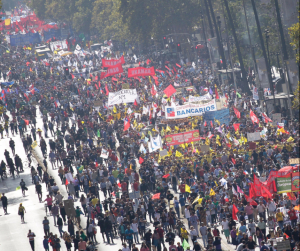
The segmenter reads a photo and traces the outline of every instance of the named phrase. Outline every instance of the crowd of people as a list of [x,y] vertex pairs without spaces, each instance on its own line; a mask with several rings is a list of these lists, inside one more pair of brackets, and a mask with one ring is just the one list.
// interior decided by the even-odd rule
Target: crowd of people
[[[272,123],[272,114],[266,114],[249,93],[242,93],[241,88],[235,89],[231,80],[222,85],[208,61],[200,58],[195,67],[188,63],[172,61],[163,62],[155,57],[145,57],[138,62],[140,66],[156,68],[156,77],[142,77],[128,78],[125,65],[123,73],[102,79],[101,56],[115,59],[114,51],[101,53],[90,52],[85,55],[70,55],[57,59],[39,60],[34,52],[20,48],[12,48],[1,56],[0,75],[3,79],[0,105],[0,128],[1,138],[10,138],[9,144],[13,158],[7,149],[2,157],[0,174],[3,180],[9,173],[14,177],[23,172],[23,162],[28,161],[39,201],[44,203],[60,233],[49,232],[49,217],[43,220],[44,239],[43,244],[45,250],[60,250],[63,240],[67,250],[97,250],[96,245],[101,239],[112,246],[119,237],[123,247],[111,247],[123,251],[176,250],[224,250],[224,246],[240,251],[256,249],[276,251],[275,237],[290,241],[290,250],[299,250],[299,206],[299,193],[254,195],[250,185],[257,179],[265,183],[271,171],[276,171],[288,165],[291,158],[299,158],[299,121],[292,121],[284,108],[278,108],[281,115],[280,127]],[[224,98],[225,108],[230,110],[230,122],[221,124],[218,119],[208,122],[202,115],[185,119],[165,120],[165,105],[183,104],[189,100],[189,96],[199,97],[208,94],[214,99]],[[107,106],[108,93],[121,90],[125,85],[130,89],[137,89],[138,102]],[[200,141],[169,146],[164,136],[199,129]],[[15,152],[14,137],[20,137],[28,160],[22,160]],[[162,148],[152,152],[148,147],[149,141],[159,135],[162,140]],[[80,202],[81,206],[74,206],[74,214],[67,214],[63,199]],[[32,160],[35,147],[40,147],[44,160],[33,165]],[[247,142],[247,133],[261,132],[261,139],[256,142]],[[67,192],[69,198],[64,198],[53,174],[59,177]],[[176,88],[176,93],[169,97],[163,92],[170,84]],[[21,203],[18,212],[23,222],[25,213],[31,213]],[[2,193],[1,201],[5,212],[7,208],[7,197]],[[35,234],[29,231],[28,236],[33,251]],[[20,188],[24,196],[27,189],[25,182],[21,179]],[[134,60],[132,55],[124,55],[126,64]],[[258,122],[254,123],[249,111],[254,113]],[[36,126],[41,116],[43,127]],[[43,193],[41,184],[46,184],[47,191]],[[129,122],[130,126],[124,130],[124,124]],[[69,67],[69,73],[65,72],[64,66]],[[208,146],[208,151],[204,151],[202,146]],[[67,231],[62,230],[66,223]],[[165,149],[168,154],[162,156]]]

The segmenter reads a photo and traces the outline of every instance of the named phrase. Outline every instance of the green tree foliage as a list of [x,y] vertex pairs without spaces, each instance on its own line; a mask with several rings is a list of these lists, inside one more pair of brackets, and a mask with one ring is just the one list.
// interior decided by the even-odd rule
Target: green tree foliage
[[145,42],[149,41],[151,37],[159,40],[164,35],[179,33],[191,33],[194,27],[200,23],[199,15],[201,8],[199,1],[195,0],[189,0],[185,1],[177,0],[171,0],[167,1],[159,0],[155,1],[149,0],[120,0],[121,4],[119,10],[122,15],[124,21],[128,26],[129,31],[140,41]]
[[300,83],[299,81],[296,89],[294,92],[294,95],[292,107],[297,110],[299,110],[300,104]]
[[127,25],[122,21],[122,16],[119,9],[121,2],[117,0],[97,0],[94,4],[92,15],[91,28],[97,30],[100,34],[102,39],[105,40],[112,38],[118,40],[130,39],[131,37],[129,33]]
[[[293,24],[289,29],[288,28],[291,41],[290,44],[295,52],[296,52],[296,62],[299,62],[300,57],[299,50],[299,42],[300,30],[300,25],[299,23],[295,23],[297,24]],[[299,86],[298,87],[299,89]]]

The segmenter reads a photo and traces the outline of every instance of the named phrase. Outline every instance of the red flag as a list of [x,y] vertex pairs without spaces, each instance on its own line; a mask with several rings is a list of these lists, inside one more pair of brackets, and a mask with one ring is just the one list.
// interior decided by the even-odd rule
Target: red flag
[[106,72],[101,72],[100,79],[100,80],[104,78],[105,78]]
[[56,109],[58,106],[56,101],[54,102],[55,104]]
[[235,107],[233,107],[235,115],[236,115],[236,117],[240,119],[241,116],[239,111],[237,111],[239,110],[235,108]]
[[138,106],[138,104],[136,100],[134,102],[135,107],[136,106]]
[[96,160],[95,165],[95,167],[98,167],[98,162]]
[[227,143],[226,144],[228,148],[231,148],[231,144]]
[[31,91],[30,89],[30,91],[33,96],[35,92],[33,88]]
[[250,205],[254,205],[254,206],[258,205],[257,202],[250,198],[250,194],[248,197],[245,193],[244,195],[247,201],[248,203],[249,201]]
[[158,77],[154,76],[151,77],[155,80],[155,84],[158,85],[159,81],[158,83]]
[[117,186],[121,188],[121,183],[116,184],[119,185]]
[[165,67],[166,68],[169,70],[170,70],[168,66],[166,64]]
[[176,90],[171,84],[164,90],[164,94],[165,93],[167,97],[169,97],[175,93],[176,93]]
[[177,67],[181,68],[181,65],[180,65],[176,63],[176,65]]
[[80,95],[80,91],[78,87],[78,95]]
[[261,194],[263,197],[272,198],[272,195],[268,189],[264,187],[266,186],[262,185],[261,188]]
[[294,194],[295,193],[288,192],[287,195],[288,196],[290,200],[296,200],[297,199]]
[[232,211],[232,216],[233,220],[238,220],[237,215],[238,211],[239,211],[235,205],[236,204],[233,204]]
[[53,87],[55,91],[57,88],[56,86]]
[[235,166],[236,162],[234,158],[231,158],[232,163],[233,163]]
[[219,95],[217,89],[217,87],[215,87],[215,98],[218,99],[219,99]]
[[126,118],[125,117],[124,124],[124,130],[122,131],[125,131],[129,129],[130,125],[130,120]]
[[214,122],[210,121],[211,127],[213,127],[213,123]]
[[67,179],[66,180],[65,185],[67,186],[69,183]]
[[139,164],[142,164],[144,161],[145,160],[141,157],[139,157]]
[[119,80],[113,77],[112,80],[113,81],[117,81]]
[[75,77],[72,73],[71,75],[73,80]]
[[98,91],[98,87],[96,83],[95,86]]
[[233,123],[233,126],[236,132],[237,130],[238,132],[240,125],[239,123],[235,123],[234,125]]
[[265,113],[261,113],[262,117],[265,119],[265,123],[272,122],[272,121]]
[[165,174],[167,175],[162,176],[162,178],[167,178],[171,175],[169,174]]
[[29,102],[29,98],[28,98],[27,94],[24,93],[24,95],[28,102]]
[[123,56],[119,59],[112,59],[108,60],[106,59],[102,59],[102,65],[103,67],[107,67],[110,68],[115,66],[119,64],[123,64],[125,63],[124,56]]
[[150,91],[152,95],[153,96],[154,96],[158,93],[157,92],[155,85],[152,85],[151,91]]
[[109,92],[107,84],[105,85],[106,95],[110,94],[109,93]]
[[207,122],[205,120],[204,126],[206,127],[207,126]]
[[24,120],[25,124],[28,125],[29,125],[29,120]]
[[156,199],[160,199],[160,193],[156,193],[158,194],[154,194],[152,197],[152,200]]
[[254,112],[250,109],[250,117],[254,125],[254,123],[260,124],[259,123],[259,121],[257,117]]

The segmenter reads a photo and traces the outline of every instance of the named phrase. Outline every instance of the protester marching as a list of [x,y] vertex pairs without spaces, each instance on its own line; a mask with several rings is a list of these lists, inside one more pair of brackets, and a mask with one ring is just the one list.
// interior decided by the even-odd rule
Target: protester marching
[[[278,107],[273,111],[267,111],[252,94],[245,93],[231,81],[222,82],[208,60],[199,57],[195,64],[177,60],[163,61],[154,56],[116,53],[113,44],[109,42],[98,50],[91,50],[92,42],[84,43],[78,38],[60,41],[53,38],[35,42],[28,46],[14,46],[6,40],[8,50],[1,55],[0,75],[1,79],[0,116],[1,152],[0,181],[1,200],[5,218],[19,216],[27,241],[22,250],[70,250],[89,251],[107,248],[114,250],[131,251],[234,250],[258,250],[262,251],[299,250],[299,163],[299,121],[291,118],[284,107]],[[21,29],[24,19],[46,29],[53,29],[55,25],[47,26],[28,9],[28,17],[19,18],[19,9],[11,16],[11,22]],[[16,211],[9,211],[16,199],[3,189],[12,183],[17,185],[15,193],[20,196]],[[33,204],[43,205],[44,212],[38,226],[34,225]],[[42,59],[37,48],[45,45],[47,49]]]

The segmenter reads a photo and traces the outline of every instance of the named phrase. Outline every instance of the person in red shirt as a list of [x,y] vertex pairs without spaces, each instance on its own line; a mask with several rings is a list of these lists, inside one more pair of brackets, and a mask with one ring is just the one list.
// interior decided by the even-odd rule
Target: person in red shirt
[[181,194],[183,194],[186,198],[185,185],[182,181],[181,185],[179,185],[179,189]]
[[121,183],[121,186],[122,192],[127,192],[127,183],[125,181]]
[[158,232],[160,240],[160,244],[161,242],[165,248],[164,237],[164,231],[161,227],[161,225],[158,225],[158,228],[155,230]]
[[288,211],[288,214],[290,218],[293,229],[297,224],[297,220],[298,218],[296,213],[294,209],[292,208],[294,207],[290,207],[290,211]]

